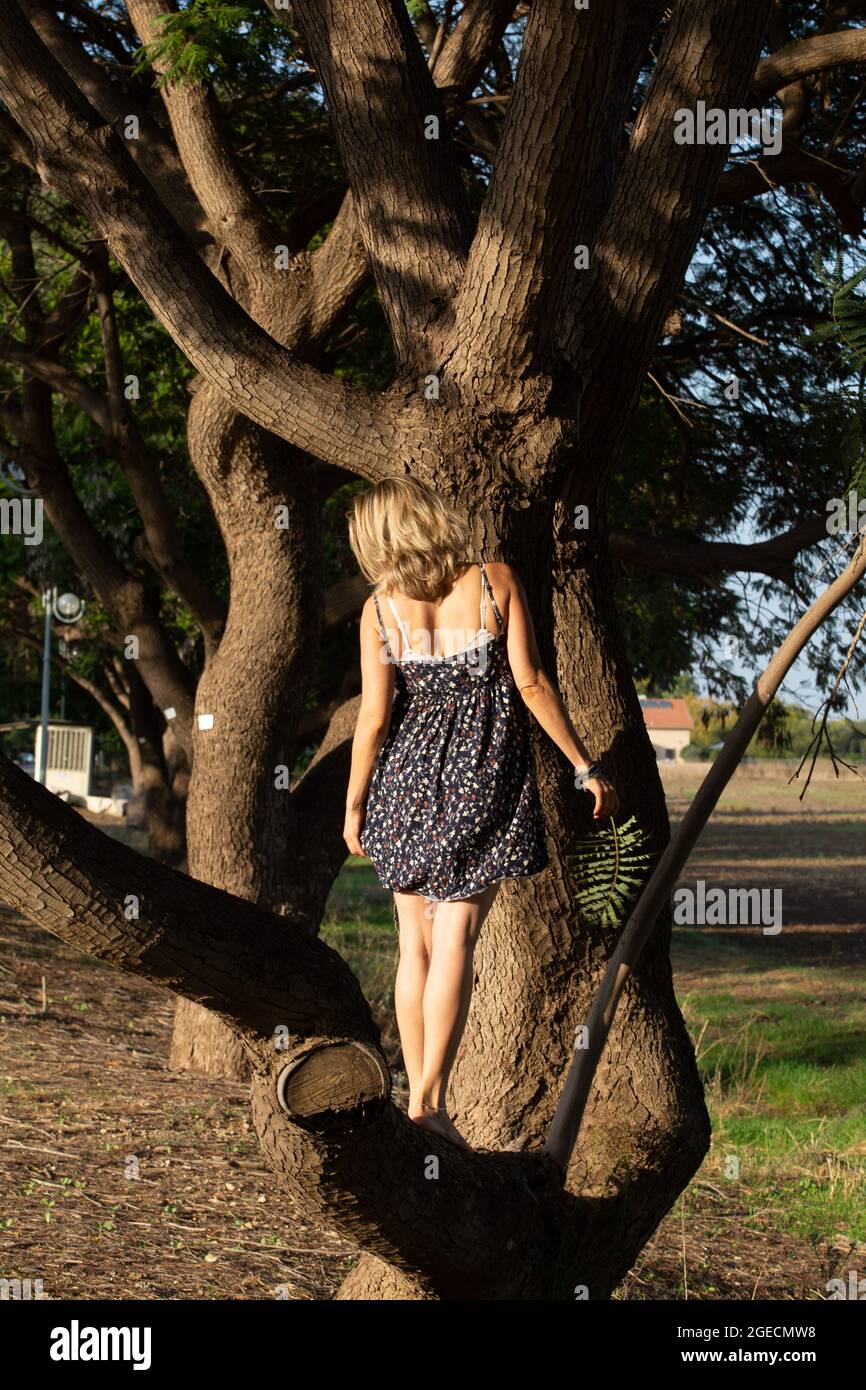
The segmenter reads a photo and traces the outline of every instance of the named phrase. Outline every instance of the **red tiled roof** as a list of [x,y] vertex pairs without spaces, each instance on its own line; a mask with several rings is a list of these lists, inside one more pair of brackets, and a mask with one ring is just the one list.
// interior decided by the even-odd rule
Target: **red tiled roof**
[[694,722],[685,699],[678,697],[668,699],[651,697],[640,697],[646,727],[650,729],[692,729]]

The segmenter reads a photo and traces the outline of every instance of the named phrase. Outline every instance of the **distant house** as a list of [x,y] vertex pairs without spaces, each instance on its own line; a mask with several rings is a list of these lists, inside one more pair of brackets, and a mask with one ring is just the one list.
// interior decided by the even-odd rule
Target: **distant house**
[[680,697],[670,698],[656,698],[639,696],[645,721],[658,761],[681,760],[681,752],[689,743],[694,722],[685,699]]

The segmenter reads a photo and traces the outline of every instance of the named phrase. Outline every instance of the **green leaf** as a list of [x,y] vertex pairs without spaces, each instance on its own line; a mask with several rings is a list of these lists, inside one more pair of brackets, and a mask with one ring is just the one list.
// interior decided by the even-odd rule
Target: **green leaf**
[[866,367],[866,298],[854,292],[866,281],[866,266],[862,268],[846,280],[842,280],[841,256],[837,256],[835,267],[832,273],[827,272],[821,264],[820,257],[816,257],[815,266],[818,276],[832,292],[831,307],[832,322],[819,325],[811,335],[807,335],[807,340],[814,341],[838,340],[843,346],[844,355],[856,369]]
[[657,852],[645,850],[648,834],[633,815],[619,828],[612,817],[607,825],[576,841],[566,856],[565,861],[574,884],[576,901],[581,920],[591,925],[620,927],[643,890],[658,857]]

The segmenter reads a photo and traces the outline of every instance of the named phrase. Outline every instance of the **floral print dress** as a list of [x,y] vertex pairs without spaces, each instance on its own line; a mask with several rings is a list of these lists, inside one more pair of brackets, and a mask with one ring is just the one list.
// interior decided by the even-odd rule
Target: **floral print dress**
[[[482,563],[481,623],[476,641],[448,657],[412,652],[407,630],[389,597],[402,639],[400,659],[395,658],[387,638],[378,599],[374,597],[380,635],[397,672],[389,733],[376,762],[368,794],[361,843],[383,886],[393,891],[419,894],[432,901],[466,899],[500,880],[537,874],[548,865],[543,822],[534,772],[526,710],[513,680],[507,658],[503,621]],[[500,630],[497,635],[485,629],[486,603],[488,596]]]

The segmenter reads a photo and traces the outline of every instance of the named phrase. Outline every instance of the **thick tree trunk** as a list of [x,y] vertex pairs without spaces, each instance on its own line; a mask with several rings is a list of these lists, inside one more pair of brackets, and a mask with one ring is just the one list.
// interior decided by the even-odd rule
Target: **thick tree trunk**
[[[186,795],[186,779],[175,779],[163,746],[165,722],[158,713],[148,690],[132,663],[125,674],[129,703],[129,722],[133,736],[134,757],[133,783],[136,794],[141,798],[144,823],[148,832],[149,852],[152,857],[166,864],[177,865],[183,861],[186,851],[185,817]],[[185,765],[185,757],[179,747],[176,754]]]
[[[207,489],[226,548],[231,575],[231,600],[227,622],[218,648],[199,680],[193,736],[194,758],[187,810],[188,865],[191,876],[282,914],[292,908],[293,863],[290,804],[291,746],[317,651],[323,604],[319,497],[312,469],[301,455],[236,412],[213,386],[202,382],[193,396],[188,422],[189,449],[197,471]],[[183,1001],[177,1009],[170,1064],[220,1075],[246,1076],[248,1068],[234,1040],[218,1019]]]
[[177,865],[183,861],[186,850],[185,817],[185,802],[174,793],[168,781],[165,768],[154,756],[143,759],[141,786],[144,804],[144,816],[148,837],[149,854],[160,862]]
[[[410,1124],[389,1101],[390,1081],[368,1007],[340,955],[312,938],[311,924],[299,916],[287,921],[145,859],[105,837],[0,755],[0,887],[9,903],[78,948],[216,1010],[243,1043],[253,1067],[252,1113],[262,1149],[301,1212],[333,1225],[369,1253],[347,1281],[341,1297],[515,1299],[603,1298],[645,1226],[644,1203],[657,1208],[671,1181],[643,1158],[644,1168],[604,1163],[610,1179],[603,1192],[571,1193],[566,1166],[584,1107],[573,1065],[565,1088],[570,1114],[558,1108],[561,1160],[551,1134],[542,1152],[506,1153],[460,1150]],[[629,923],[614,955],[629,981],[654,920],[706,819],[785,676],[811,636],[866,572],[866,545],[862,544],[847,568],[803,615],[760,678],[723,754],[711,771]],[[588,1019],[615,1001],[609,989],[599,994]],[[606,1019],[587,1055],[596,1059],[610,1025]],[[439,1200],[431,1202],[430,1178],[445,1178]],[[687,1146],[673,1158],[678,1172],[687,1166]],[[128,914],[130,887],[135,889],[136,913]]]
[[249,1062],[242,1046],[221,1020],[207,1008],[181,998],[176,1005],[169,1058],[169,1065],[172,1070],[190,1070],[205,1075],[241,1080],[249,1079]]

